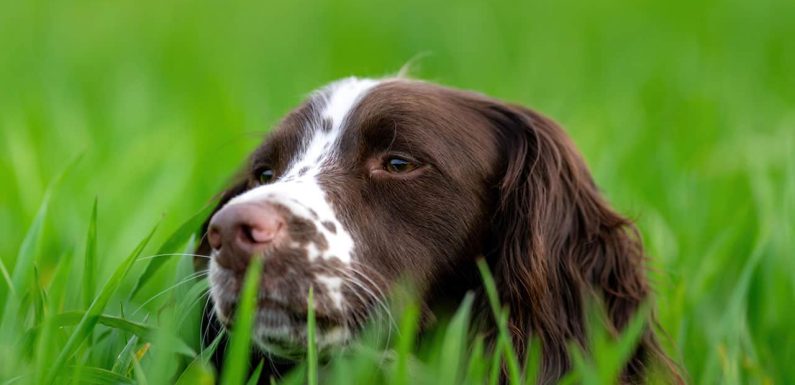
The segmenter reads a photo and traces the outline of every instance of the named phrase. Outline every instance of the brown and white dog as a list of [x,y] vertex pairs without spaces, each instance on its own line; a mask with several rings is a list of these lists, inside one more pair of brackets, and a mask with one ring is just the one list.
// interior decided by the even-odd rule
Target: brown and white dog
[[[378,80],[348,78],[319,89],[282,121],[252,155],[238,180],[223,195],[219,206],[209,222],[198,254],[211,256],[208,267],[214,318],[227,325],[234,310],[243,275],[251,258],[262,258],[264,263],[253,342],[263,350],[285,356],[299,355],[304,349],[308,292],[313,287],[320,349],[344,344],[352,338],[399,280],[407,280],[420,292],[427,313],[461,300],[466,292],[474,292],[482,310],[481,318],[490,320],[475,260],[484,258],[494,275],[502,303],[509,308],[509,329],[520,357],[525,355],[528,338],[538,338],[542,347],[541,383],[554,382],[570,368],[569,347],[572,342],[587,348],[585,309],[591,300],[605,304],[609,330],[619,333],[649,296],[642,248],[632,223],[613,211],[600,195],[582,159],[562,129],[551,120],[531,110],[474,93],[401,78]],[[648,364],[669,362],[660,349],[649,321],[634,353],[623,371],[622,382],[640,381]],[[493,330],[493,322],[481,325],[487,335]]]

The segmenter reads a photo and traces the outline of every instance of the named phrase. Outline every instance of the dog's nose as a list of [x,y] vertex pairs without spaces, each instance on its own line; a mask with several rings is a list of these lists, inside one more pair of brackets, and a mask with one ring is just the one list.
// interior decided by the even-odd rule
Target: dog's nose
[[224,207],[213,216],[209,225],[207,235],[210,246],[218,251],[216,260],[221,266],[238,271],[245,271],[252,256],[261,253],[270,246],[285,227],[285,222],[284,218],[273,205],[265,203],[235,203]]

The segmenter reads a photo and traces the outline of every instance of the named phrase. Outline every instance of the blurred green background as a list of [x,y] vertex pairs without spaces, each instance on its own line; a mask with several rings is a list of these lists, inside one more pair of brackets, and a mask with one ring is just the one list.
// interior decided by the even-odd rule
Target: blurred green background
[[[613,204],[638,222],[648,249],[660,320],[670,337],[668,348],[685,366],[693,383],[792,383],[795,379],[795,184],[795,2],[791,1],[524,1],[257,1],[0,1],[0,260],[12,272],[19,248],[49,185],[79,154],[84,155],[54,188],[35,262],[41,282],[46,282],[65,255],[82,255],[93,201],[98,198],[97,282],[101,284],[161,217],[155,245],[213,198],[267,130],[311,90],[339,77],[392,75],[413,58],[412,76],[456,87],[472,89],[538,109],[564,125],[592,167],[595,178]],[[172,284],[173,276],[161,273],[147,290],[149,296]],[[80,301],[67,298],[64,309],[78,309]],[[82,270],[73,270],[76,286]]]

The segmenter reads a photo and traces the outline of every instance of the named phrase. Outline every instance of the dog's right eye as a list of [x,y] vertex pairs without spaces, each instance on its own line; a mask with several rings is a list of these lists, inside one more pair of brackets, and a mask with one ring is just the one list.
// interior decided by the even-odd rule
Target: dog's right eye
[[392,157],[387,160],[385,167],[386,170],[391,173],[406,173],[412,171],[418,167],[416,163],[406,159],[398,157]]
[[266,168],[262,170],[261,169],[258,179],[261,184],[265,184],[269,183],[273,180],[274,176],[274,172],[271,168]]

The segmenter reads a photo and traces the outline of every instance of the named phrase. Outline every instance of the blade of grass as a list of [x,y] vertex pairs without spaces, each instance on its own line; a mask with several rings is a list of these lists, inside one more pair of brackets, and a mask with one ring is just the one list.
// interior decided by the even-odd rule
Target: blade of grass
[[[96,276],[96,247],[97,211],[98,199],[95,197],[86,237],[83,270],[82,274],[83,280],[82,297],[83,295],[83,306],[87,309],[93,300],[96,290],[95,286]],[[91,347],[94,343],[94,336],[90,336],[87,340],[87,349],[91,352]]]
[[153,349],[150,350],[150,357],[149,364],[145,369],[146,376],[152,385],[165,384],[173,384],[177,368],[176,351],[170,342],[178,332],[179,327],[176,323],[175,307],[170,306],[165,308],[158,315],[158,320],[157,335],[152,344]]
[[524,384],[529,385],[536,384],[540,372],[541,356],[541,348],[540,341],[536,338],[531,338],[528,344],[529,348],[526,354],[524,368]]
[[0,258],[0,272],[2,275],[8,287],[9,292],[13,295],[15,295],[13,282],[12,281],[10,276],[8,270],[2,260],[2,258]]
[[[62,375],[57,378],[64,380],[69,380],[83,384],[97,384],[101,385],[108,384],[136,384],[136,382],[126,377],[102,368],[78,366],[69,366],[67,374]],[[8,385],[19,382],[28,376],[19,376],[2,383],[2,385]]]
[[79,381],[80,383],[89,384],[136,384],[133,380],[108,370],[102,368],[92,367],[77,367],[73,372],[72,378]]
[[140,337],[136,335],[132,335],[129,339],[122,350],[117,356],[116,361],[111,369],[114,372],[124,376],[128,375],[131,368],[131,358],[139,342]]
[[[107,315],[97,315],[95,323],[130,333],[150,342],[157,338],[162,338],[158,333],[158,328],[153,327],[126,319],[119,317]],[[53,317],[49,321],[55,328],[62,328],[77,324],[83,319],[84,313],[75,311],[59,314]],[[192,349],[183,341],[173,336],[166,341],[170,345],[178,352],[186,356],[191,357],[196,356],[196,352]],[[32,335],[35,331],[43,326],[43,324],[34,329],[26,332],[26,335]]]
[[409,385],[408,367],[408,363],[415,340],[417,331],[419,324],[419,308],[415,303],[411,302],[404,310],[402,315],[398,345],[397,356],[397,363],[395,381],[395,385]]
[[250,377],[247,383],[247,385],[256,385],[260,382],[259,381],[263,368],[264,364],[264,360],[260,360],[259,364],[257,366]]
[[[30,342],[25,345],[35,346],[35,355],[34,355],[36,367],[42,368],[48,365],[52,358],[52,338],[54,333],[57,329],[49,322],[45,320],[41,328],[30,338]],[[44,374],[43,371],[36,371],[34,375],[36,384],[40,383]]]
[[39,284],[41,279],[38,267],[34,264],[33,268],[34,272],[34,279],[31,286],[31,292],[33,308],[33,317],[34,323],[38,324],[41,323],[45,316],[46,307],[47,305],[46,294],[44,290]]
[[14,289],[17,293],[22,292],[27,285],[31,277],[32,266],[34,262],[36,249],[40,241],[42,228],[48,211],[49,203],[52,193],[48,190],[45,194],[41,204],[33,221],[20,247],[17,257],[12,279]]
[[501,343],[502,345],[502,340],[498,340],[496,348],[492,352],[492,357],[488,381],[488,385],[497,385],[500,379],[502,356],[502,349],[500,349]]
[[578,384],[580,383],[583,376],[580,372],[573,370],[563,376],[558,383],[558,385],[571,385]]
[[13,300],[23,293],[29,282],[32,272],[32,266],[34,262],[37,246],[40,241],[41,233],[48,208],[51,194],[49,189],[45,194],[37,213],[24,238],[16,257],[16,262],[11,280],[11,287],[9,292],[5,299],[2,326],[4,330],[8,329],[14,321],[18,311],[18,301]]
[[28,376],[25,375],[20,375],[13,377],[1,383],[0,384],[1,385],[10,385],[18,383],[22,380]]
[[221,385],[235,385],[243,383],[250,356],[251,335],[256,309],[256,301],[262,267],[262,261],[258,258],[253,258],[246,272],[243,289],[240,294],[233,327],[231,334],[229,348],[225,356]]
[[180,296],[180,302],[178,306],[177,314],[182,315],[178,322],[181,323],[185,321],[191,314],[191,310],[195,308],[200,312],[201,308],[200,304],[209,289],[209,283],[207,279],[199,279],[197,280],[186,293]]
[[[31,345],[37,339],[37,352],[35,358],[35,367],[40,368],[47,368],[54,359],[58,351],[54,346],[61,346],[65,341],[65,335],[64,331],[56,326],[50,321],[54,314],[58,314],[63,311],[65,300],[73,295],[71,288],[74,283],[71,272],[72,273],[74,266],[73,262],[75,253],[74,250],[67,250],[58,259],[58,263],[47,291],[48,295],[48,317],[42,322],[35,338],[29,338]],[[35,376],[36,379],[35,384],[41,384],[47,371],[41,370]],[[27,340],[24,336],[22,342]]]
[[[278,383],[281,385],[306,385],[308,382],[306,378],[307,369],[306,366],[306,362],[300,362],[299,365],[285,375],[278,379]],[[359,373],[351,373],[352,377]],[[357,383],[355,380],[350,383]]]
[[464,299],[447,327],[440,352],[441,356],[439,375],[439,379],[442,384],[447,384],[454,385],[461,382],[460,378],[461,372],[460,368],[466,346],[466,340],[468,329],[470,313],[473,301],[473,297],[470,292]]
[[[187,367],[176,381],[177,384],[188,384],[205,383],[204,380],[209,385],[216,383],[216,376],[212,366],[209,361],[225,336],[225,332],[221,331],[207,347],[203,349],[199,355]],[[198,376],[199,380],[195,380]]]
[[4,300],[2,319],[0,323],[0,335],[4,341],[14,341],[17,337],[17,331],[21,328],[18,317],[22,314],[26,314],[28,307],[24,304],[25,288],[29,287],[32,278],[34,274],[34,264],[43,226],[48,209],[52,188],[52,183],[45,194],[41,204],[34,219],[25,236],[18,252],[12,278],[12,285]]
[[521,373],[518,358],[512,344],[512,338],[507,326],[508,315],[508,308],[502,310],[500,305],[495,282],[484,259],[478,259],[477,264],[481,274],[487,294],[499,332],[498,341],[502,348],[507,366],[509,378],[511,384],[521,384]]
[[95,292],[95,281],[97,234],[97,211],[98,199],[95,197],[93,204],[89,225],[86,237],[84,262],[83,271],[83,303],[86,309],[89,307],[93,299]]
[[215,384],[215,375],[212,366],[202,360],[198,359],[191,362],[175,381],[174,385],[211,385]]
[[79,162],[83,155],[82,151],[77,155],[49,182],[38,210],[20,246],[11,279],[13,286],[12,290],[19,294],[27,285],[31,276],[31,267],[35,259],[35,253],[40,241],[41,232],[48,210],[49,203],[53,192],[66,174]]
[[207,218],[216,205],[212,204],[205,207],[191,217],[172,233],[156,252],[157,257],[150,260],[147,263],[146,269],[137,281],[129,296],[130,301],[139,291],[169,259],[164,254],[174,253],[183,245],[187,243],[190,238]]
[[601,350],[601,354],[596,354],[599,361],[598,369],[601,383],[613,383],[617,382],[622,370],[634,351],[636,350],[639,341],[646,327],[649,312],[647,306],[642,306],[633,316],[629,323],[623,330],[617,341],[605,341],[613,343],[604,343],[596,348],[597,353]]
[[307,365],[308,385],[317,385],[318,381],[318,362],[316,340],[316,317],[314,307],[314,299],[313,288],[310,286],[307,307]]
[[45,383],[49,384],[53,383],[60,370],[64,367],[67,361],[79,346],[90,334],[96,325],[102,312],[113,294],[121,284],[123,279],[128,273],[139,256],[154,234],[157,227],[156,225],[150,232],[138,245],[135,249],[123,262],[104,285],[99,294],[94,300],[72,333],[56,359],[50,367],[48,376],[46,378]]
[[467,382],[471,384],[481,384],[486,383],[486,373],[487,367],[485,358],[486,354],[483,337],[479,335],[476,338],[470,353],[466,377],[468,381]]
[[498,320],[501,312],[500,307],[499,298],[497,293],[496,284],[484,259],[478,259],[477,264],[481,274],[492,311],[495,320]]
[[81,152],[62,169],[50,182],[46,189],[39,208],[22,242],[17,255],[11,279],[12,284],[7,295],[0,295],[0,309],[3,309],[2,318],[0,322],[0,335],[6,342],[15,338],[14,331],[21,329],[16,325],[18,314],[24,314],[25,310],[19,303],[19,296],[24,288],[28,287],[33,272],[32,267],[36,259],[42,231],[52,194],[62,179],[81,159],[83,153]]
[[211,358],[223,340],[226,336],[226,330],[221,330],[212,342],[205,348],[201,349],[200,357],[203,361],[208,362]]
[[50,314],[57,314],[63,310],[65,300],[70,293],[69,289],[73,283],[73,279],[72,275],[73,269],[74,250],[66,250],[58,258],[58,262],[49,285],[46,290],[48,294],[49,309]]
[[145,372],[143,368],[140,363],[140,360],[133,356],[133,365],[135,377],[135,382],[139,385],[148,385],[148,381],[146,377]]

